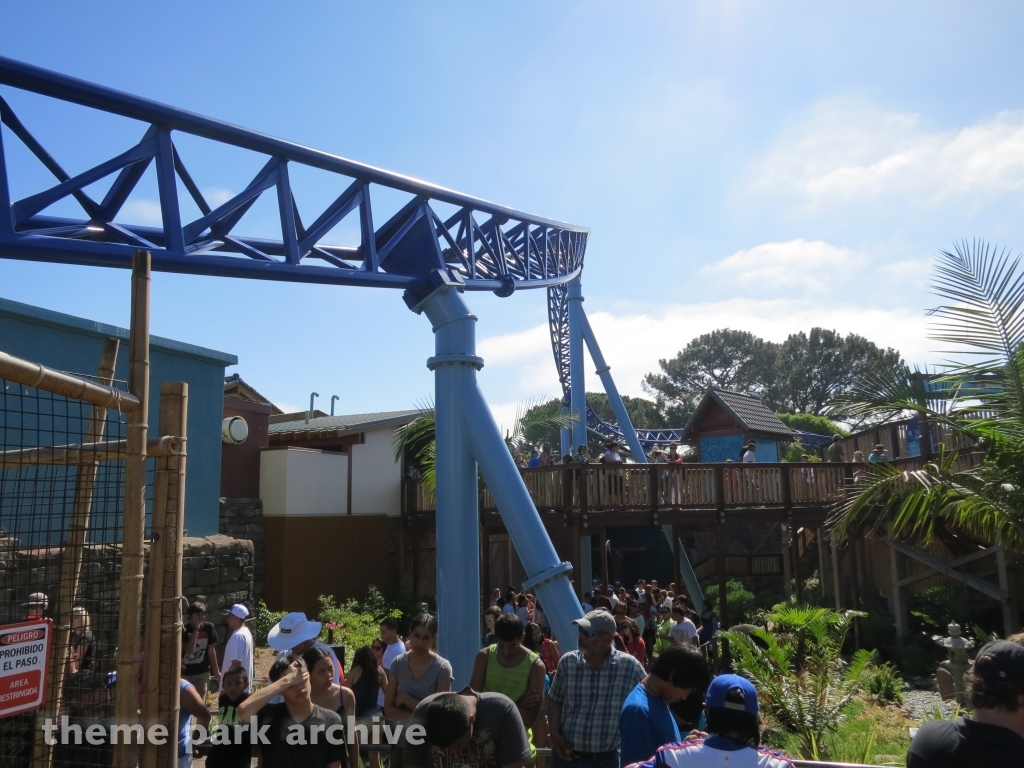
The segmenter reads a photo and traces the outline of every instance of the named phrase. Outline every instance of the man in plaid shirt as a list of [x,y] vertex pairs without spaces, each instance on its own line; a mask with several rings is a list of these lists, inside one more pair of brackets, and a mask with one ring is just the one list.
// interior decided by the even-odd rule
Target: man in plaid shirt
[[579,650],[567,653],[560,660],[550,688],[548,712],[552,746],[552,768],[618,768],[618,751],[620,744],[619,718],[625,699],[645,675],[644,669],[635,658],[614,648],[613,641],[616,630],[615,620],[606,610],[596,610],[573,622],[579,627]]

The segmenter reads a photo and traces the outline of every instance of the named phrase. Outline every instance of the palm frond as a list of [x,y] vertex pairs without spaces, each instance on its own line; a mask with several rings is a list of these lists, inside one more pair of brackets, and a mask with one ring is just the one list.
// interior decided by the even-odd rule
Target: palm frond
[[1014,416],[1019,423],[1024,411],[1024,294],[1024,273],[1020,270],[1021,256],[1012,257],[1007,250],[994,248],[982,241],[955,243],[952,251],[941,251],[934,271],[933,289],[937,295],[952,302],[933,309],[930,313],[937,320],[932,326],[931,339],[952,344],[951,353],[982,358],[970,364],[954,364],[949,371],[950,377],[964,379],[986,374],[998,376],[1002,383],[1003,392],[986,398],[988,405],[998,411],[1011,411],[1002,416]]

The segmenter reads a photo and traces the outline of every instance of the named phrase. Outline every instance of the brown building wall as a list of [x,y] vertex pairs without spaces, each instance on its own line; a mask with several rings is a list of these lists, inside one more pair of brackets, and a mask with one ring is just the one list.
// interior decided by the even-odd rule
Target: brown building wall
[[226,498],[245,498],[250,499],[259,497],[260,461],[260,452],[268,447],[268,419],[273,408],[272,406],[227,396],[224,400],[224,418],[239,416],[246,420],[249,431],[248,437],[243,443],[236,445],[222,444],[221,486],[220,495]]
[[350,598],[364,599],[371,583],[386,594],[395,592],[395,568],[388,550],[388,517],[383,515],[354,515],[350,516],[311,516],[307,517],[269,516],[263,518],[266,541],[266,570],[265,599],[270,610],[304,611],[310,616],[316,615],[318,595],[332,595],[341,601]]

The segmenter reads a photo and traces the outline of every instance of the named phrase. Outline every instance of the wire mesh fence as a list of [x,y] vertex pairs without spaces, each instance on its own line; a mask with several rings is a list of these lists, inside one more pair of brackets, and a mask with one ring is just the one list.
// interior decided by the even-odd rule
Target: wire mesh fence
[[[19,692],[0,692],[0,768],[103,767],[111,765],[108,731],[113,716],[124,495],[124,460],[127,417],[121,413],[5,379],[0,379],[0,629],[32,620],[50,619],[52,637],[45,681],[39,681],[47,702],[39,710],[2,716]],[[70,729],[67,745],[56,730],[56,745],[46,745],[43,718]],[[92,739],[87,738],[89,726],[100,726]],[[0,681],[13,670],[0,668]],[[124,382],[112,382],[117,389],[125,390]]]

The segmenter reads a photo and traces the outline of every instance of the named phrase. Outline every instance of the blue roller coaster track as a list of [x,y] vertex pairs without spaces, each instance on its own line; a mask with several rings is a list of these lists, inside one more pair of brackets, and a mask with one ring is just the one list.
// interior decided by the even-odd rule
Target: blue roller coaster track
[[[0,120],[50,172],[57,182],[48,188],[13,201],[0,139],[0,204],[11,211],[10,218],[0,216],[0,241],[5,257],[113,267],[129,267],[134,249],[150,250],[154,270],[285,281],[411,289],[437,269],[448,273],[468,290],[488,290],[507,297],[518,287],[547,287],[562,283],[581,273],[589,230],[531,215],[415,179],[8,59],[0,57],[0,83],[137,121],[141,138],[117,155],[71,177],[22,122],[6,100],[0,97]],[[214,208],[205,198],[175,145],[175,134],[187,134],[258,153],[266,162],[241,192]],[[290,168],[303,165],[333,174],[338,181],[335,200],[304,224],[291,187]],[[121,210],[151,164],[156,169],[162,227],[145,227],[119,222]],[[236,225],[264,193],[274,191],[277,200],[279,237],[269,240],[236,234]],[[378,186],[409,194],[408,203],[381,225],[376,224],[371,207],[372,189]],[[349,215],[357,219],[362,242],[357,246],[331,245],[327,240],[332,230]],[[46,208],[72,197],[84,212],[77,219],[45,216]],[[182,221],[181,187],[185,190],[201,213],[193,221]],[[94,199],[85,188],[117,173],[103,199]],[[435,209],[437,202],[457,208],[443,219]]]

